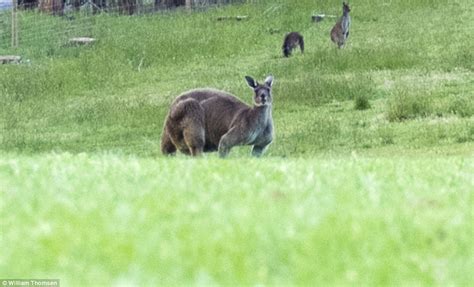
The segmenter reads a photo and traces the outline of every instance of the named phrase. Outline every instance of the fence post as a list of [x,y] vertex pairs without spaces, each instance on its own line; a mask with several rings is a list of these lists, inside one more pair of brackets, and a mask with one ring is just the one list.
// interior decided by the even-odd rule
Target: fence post
[[18,30],[17,23],[18,25],[17,18],[17,1],[19,0],[12,0],[12,16],[11,14],[12,22],[12,34],[11,32],[12,42],[11,44],[13,49],[18,47]]

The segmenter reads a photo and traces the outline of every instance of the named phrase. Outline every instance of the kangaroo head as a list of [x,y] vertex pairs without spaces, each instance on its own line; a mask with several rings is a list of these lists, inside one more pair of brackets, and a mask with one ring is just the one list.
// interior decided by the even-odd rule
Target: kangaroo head
[[260,84],[251,77],[250,76],[246,76],[245,78],[249,86],[253,89],[254,93],[254,105],[257,106],[271,105],[272,103],[272,99],[271,90],[273,82],[273,76],[270,75],[265,79],[264,84]]
[[347,13],[351,11],[349,4],[345,2],[343,2],[343,12]]

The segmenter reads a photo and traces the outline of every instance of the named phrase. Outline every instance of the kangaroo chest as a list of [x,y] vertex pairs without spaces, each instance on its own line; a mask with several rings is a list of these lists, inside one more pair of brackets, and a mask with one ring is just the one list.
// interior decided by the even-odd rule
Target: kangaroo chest
[[273,127],[272,122],[271,120],[267,120],[266,122],[256,126],[255,127],[254,129],[250,130],[247,136],[247,144],[252,145],[256,145],[270,142],[272,141],[273,133]]
[[273,131],[273,123],[271,115],[271,110],[268,106],[263,108],[257,113],[255,117],[253,117],[251,121],[252,125],[247,135],[247,140],[248,144],[253,145],[257,145],[263,143],[267,143],[272,141]]
[[342,28],[343,32],[343,33],[347,33],[347,31],[349,31],[350,24],[351,20],[350,21],[350,16],[346,15],[348,16],[344,16],[341,23]]

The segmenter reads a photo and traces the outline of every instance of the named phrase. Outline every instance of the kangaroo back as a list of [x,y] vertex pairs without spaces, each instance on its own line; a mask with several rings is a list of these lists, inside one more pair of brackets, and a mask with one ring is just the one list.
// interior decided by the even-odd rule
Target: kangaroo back
[[284,41],[282,47],[282,49],[284,57],[289,57],[291,54],[293,49],[299,46],[302,53],[304,52],[304,39],[302,35],[300,33],[296,32],[291,32],[286,35],[285,36]]
[[200,114],[201,114],[203,110],[200,104],[197,100],[191,98],[187,98],[180,101],[173,105],[170,111],[170,113],[169,118],[174,121],[181,121],[185,119],[190,119],[195,117],[196,119],[200,118]]

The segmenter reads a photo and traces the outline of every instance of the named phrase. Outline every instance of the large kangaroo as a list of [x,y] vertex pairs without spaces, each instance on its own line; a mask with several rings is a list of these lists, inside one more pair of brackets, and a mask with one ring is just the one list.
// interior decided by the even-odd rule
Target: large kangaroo
[[282,47],[282,49],[284,57],[289,57],[291,54],[293,49],[297,47],[298,46],[300,47],[301,53],[304,53],[304,39],[302,35],[300,33],[296,32],[290,32],[285,36],[284,41]]
[[252,155],[261,156],[273,139],[272,100],[271,90],[273,81],[273,77],[269,75],[261,85],[252,78],[246,75],[245,79],[254,92],[253,107],[248,106],[233,95],[226,92],[212,89],[197,89],[186,92],[177,97],[172,104],[169,112],[165,121],[161,142],[162,153],[166,155],[173,154],[178,150],[185,154],[197,156],[204,152],[218,151],[221,157],[226,157],[233,146],[242,145],[253,145]]
[[331,31],[331,40],[338,45],[338,48],[342,48],[347,40],[347,39],[349,35],[349,30],[351,22],[351,17],[350,19],[349,13],[351,10],[349,6],[346,2],[343,2],[343,14],[341,18],[339,20],[334,26]]

